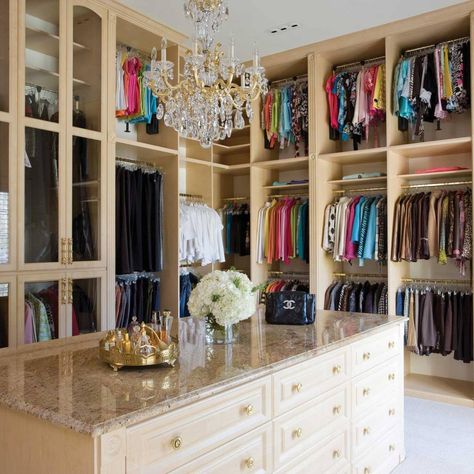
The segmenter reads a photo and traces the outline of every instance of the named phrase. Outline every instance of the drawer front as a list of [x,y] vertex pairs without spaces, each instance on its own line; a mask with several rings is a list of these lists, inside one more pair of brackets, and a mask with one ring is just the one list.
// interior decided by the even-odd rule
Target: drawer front
[[272,448],[272,430],[271,423],[267,423],[266,425],[236,439],[216,449],[176,470],[172,471],[173,474],[223,474],[256,473],[263,474],[272,472],[271,460]]
[[399,399],[394,398],[387,403],[384,401],[382,405],[378,408],[373,407],[370,414],[352,423],[352,458],[356,460],[365,450],[369,449],[390,430],[398,426],[402,427],[402,405]]
[[321,356],[284,370],[278,373],[273,376],[274,390],[274,415],[277,416],[297,407],[306,402],[349,380],[350,374],[350,365],[349,350],[343,349]]
[[361,415],[367,410],[372,410],[376,404],[385,397],[402,397],[402,393],[403,383],[401,365],[398,359],[393,359],[387,363],[354,380],[352,387],[352,412],[354,417]]
[[271,420],[271,379],[267,377],[260,380],[209,398],[127,429],[127,473],[147,473],[166,472],[181,466],[210,451],[211,451]]
[[394,468],[400,464],[401,457],[404,451],[403,446],[403,438],[399,429],[395,429],[391,431],[377,443],[373,444],[371,449],[363,456],[353,463],[353,474],[389,474]]
[[339,427],[348,425],[350,418],[350,383],[341,386],[315,400],[310,402],[279,417],[274,422],[274,434],[275,438],[274,449],[274,460],[275,466],[282,466],[302,453],[310,451],[316,443],[330,435]]
[[403,349],[403,330],[402,326],[397,326],[358,343],[354,344],[352,348],[352,375],[356,376],[401,353]]
[[275,472],[278,474],[337,474],[350,473],[349,454],[349,434],[348,430],[343,430],[336,434],[324,439],[320,444],[314,445],[299,457],[293,459],[287,464]]

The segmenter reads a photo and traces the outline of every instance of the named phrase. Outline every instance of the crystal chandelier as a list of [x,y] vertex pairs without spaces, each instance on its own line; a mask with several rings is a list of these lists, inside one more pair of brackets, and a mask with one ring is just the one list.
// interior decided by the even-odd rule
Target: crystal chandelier
[[[252,102],[268,91],[268,83],[256,49],[252,66],[246,68],[235,56],[233,39],[228,54],[223,53],[221,44],[214,42],[215,36],[221,25],[228,17],[227,0],[186,0],[184,7],[186,16],[192,20],[195,28],[193,50],[185,55],[183,72],[184,78],[175,85],[170,84],[174,77],[174,63],[167,60],[166,53],[167,41],[163,38],[161,46],[161,60],[157,59],[157,48],[152,49],[150,70],[144,72],[144,83],[159,100],[157,113],[158,119],[164,118],[165,125],[174,128],[181,137],[199,140],[202,147],[209,148],[214,142],[231,136],[233,128],[240,129],[245,127],[244,111],[250,122],[253,117]],[[240,85],[233,82],[235,78],[240,78]]]

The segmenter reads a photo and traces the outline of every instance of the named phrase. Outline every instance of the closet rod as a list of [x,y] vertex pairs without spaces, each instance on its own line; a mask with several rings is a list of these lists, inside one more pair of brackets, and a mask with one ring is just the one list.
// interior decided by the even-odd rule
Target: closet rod
[[402,185],[401,188],[404,189],[410,189],[427,188],[445,186],[454,186],[472,184],[472,180],[467,180],[463,181],[456,181],[450,182],[432,183],[422,184]]
[[247,197],[236,197],[234,198],[224,198],[223,201],[231,201],[229,202],[236,201],[242,201],[250,199]]
[[32,88],[33,88],[39,93],[44,92],[42,91],[47,92],[56,95],[58,95],[58,91],[53,90],[45,88],[41,86],[35,84],[29,83],[25,83],[25,87]]
[[277,84],[283,85],[281,84],[291,84],[291,83],[306,79],[307,81],[308,76],[307,74],[304,74],[300,75],[294,76],[291,78],[283,79],[274,81],[270,81],[269,84],[270,87]]
[[333,190],[333,193],[337,193],[341,194],[348,193],[360,192],[379,191],[386,191],[388,187],[370,187],[368,188],[363,188],[343,189],[339,189]]
[[357,66],[361,66],[365,65],[369,63],[379,62],[380,61],[385,60],[385,56],[379,56],[377,57],[372,58],[365,60],[357,61],[340,65],[334,66],[333,65],[333,70],[337,70]]
[[179,197],[190,198],[202,199],[203,197],[202,195],[194,194],[181,193],[180,192]]
[[291,198],[292,197],[308,197],[308,192],[294,192],[296,193],[277,194],[272,194],[267,197],[270,198],[276,198],[287,197]]
[[450,284],[469,285],[472,283],[469,281],[457,279],[436,279],[420,278],[422,279],[416,278],[402,278],[401,281],[403,283],[429,283]]
[[163,169],[162,168],[150,162],[145,162],[145,161],[129,159],[120,157],[116,157],[116,164],[122,162],[129,164],[132,164],[139,167],[141,166],[139,165],[146,166],[159,170]]
[[281,271],[268,271],[269,276],[270,275],[277,276],[285,275],[298,276],[309,276],[309,273],[307,272],[299,272],[295,271],[293,272],[289,271],[285,272]]
[[368,274],[358,273],[342,273],[334,272],[332,277],[338,277],[359,278],[382,278],[386,279],[388,275],[378,274],[374,274],[366,273]]
[[402,56],[408,54],[425,50],[433,49],[439,46],[450,44],[466,42],[470,40],[470,36],[464,36],[466,37],[461,37],[456,39],[450,40],[443,42],[439,43],[411,49],[403,51],[402,52]]

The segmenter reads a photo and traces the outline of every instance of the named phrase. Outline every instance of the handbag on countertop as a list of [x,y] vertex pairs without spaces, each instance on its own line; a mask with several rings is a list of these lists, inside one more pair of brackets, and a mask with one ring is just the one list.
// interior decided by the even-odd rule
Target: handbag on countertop
[[266,322],[270,324],[293,325],[306,325],[315,323],[315,295],[300,291],[281,291],[283,292],[268,293],[266,296],[266,305],[265,316]]

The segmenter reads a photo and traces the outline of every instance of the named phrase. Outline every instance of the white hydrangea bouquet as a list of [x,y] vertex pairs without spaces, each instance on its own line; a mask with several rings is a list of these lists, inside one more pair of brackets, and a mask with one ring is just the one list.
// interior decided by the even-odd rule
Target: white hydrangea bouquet
[[[232,269],[227,271],[221,271],[217,270],[204,276],[192,291],[188,303],[188,308],[191,316],[202,319],[206,319],[208,324],[207,335],[208,342],[226,343],[236,338],[232,332],[232,327],[238,323],[252,316],[256,310],[256,300],[258,287],[255,287],[246,275]],[[222,329],[226,332],[219,333]]]

